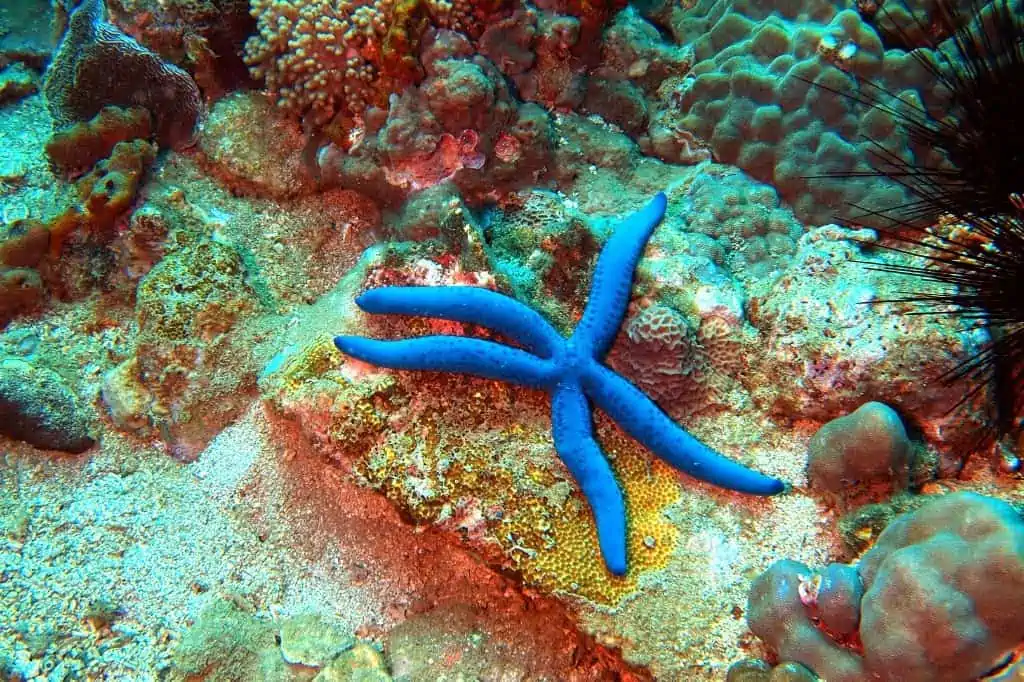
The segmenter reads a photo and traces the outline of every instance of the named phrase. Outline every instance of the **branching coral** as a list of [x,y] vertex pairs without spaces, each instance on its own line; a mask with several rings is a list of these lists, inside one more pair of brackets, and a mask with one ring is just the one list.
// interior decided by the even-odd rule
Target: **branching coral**
[[251,13],[257,18],[259,32],[246,43],[246,59],[255,77],[262,80],[281,108],[304,119],[311,128],[321,128],[337,117],[359,117],[369,105],[386,107],[390,95],[424,76],[418,59],[420,42],[429,25],[475,33],[481,25],[479,16],[495,9],[503,3],[495,1],[475,4],[463,1],[433,0],[373,0],[367,3],[356,0],[253,0]]

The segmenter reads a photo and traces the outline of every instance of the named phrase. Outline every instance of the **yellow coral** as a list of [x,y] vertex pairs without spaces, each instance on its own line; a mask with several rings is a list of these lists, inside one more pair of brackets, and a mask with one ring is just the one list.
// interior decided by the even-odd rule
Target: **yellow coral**
[[325,377],[328,370],[335,369],[342,363],[342,358],[334,346],[332,338],[326,334],[319,334],[299,351],[286,357],[282,363],[280,369],[274,373],[274,380],[278,388],[289,394],[293,393],[301,386],[308,381]]
[[600,604],[615,605],[623,598],[636,590],[639,576],[665,567],[677,542],[678,529],[665,519],[665,510],[678,501],[680,494],[679,480],[668,466],[650,457],[634,442],[619,433],[601,435],[618,480],[624,488],[629,517],[627,545],[630,569],[624,578],[616,578],[605,570],[598,548],[596,531],[586,504],[574,497],[563,513],[554,517],[549,534],[553,541],[532,556],[516,552],[512,555],[517,566],[528,582],[548,591],[570,592]]
[[[445,388],[418,386],[436,403],[414,418],[407,433],[386,433],[384,442],[363,455],[354,465],[371,483],[416,519],[456,530],[491,548],[501,548],[499,560],[510,563],[531,584],[546,591],[570,593],[602,604],[613,605],[636,590],[638,576],[665,566],[677,540],[677,529],[664,518],[664,510],[679,498],[678,480],[667,466],[651,460],[637,444],[618,433],[603,435],[613,467],[625,491],[629,513],[629,574],[619,579],[604,570],[591,513],[554,451],[544,428],[490,427],[486,421],[490,415],[509,421],[518,419],[519,408],[494,415],[495,407],[509,401],[506,389],[495,383],[463,400],[455,397],[476,385],[458,377],[455,387],[442,378]],[[452,413],[467,417],[457,424],[448,420]],[[545,408],[538,400],[537,413]]]
[[591,512],[555,453],[548,433],[547,398],[541,394],[455,375],[372,372],[350,381],[350,372],[325,335],[310,342],[261,383],[265,397],[284,415],[293,419],[330,454],[343,456],[357,473],[415,520],[457,532],[493,563],[513,566],[528,583],[547,592],[569,593],[605,605],[614,605],[636,591],[639,576],[665,567],[677,543],[678,531],[664,512],[680,498],[680,484],[674,472],[613,426],[601,427],[599,436],[625,493],[629,516],[628,531],[629,573],[619,579],[607,572],[601,557]]

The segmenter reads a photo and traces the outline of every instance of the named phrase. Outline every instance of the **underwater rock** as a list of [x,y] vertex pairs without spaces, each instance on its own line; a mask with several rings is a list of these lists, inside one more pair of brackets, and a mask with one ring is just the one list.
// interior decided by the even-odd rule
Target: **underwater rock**
[[606,121],[617,125],[629,134],[635,136],[646,130],[648,118],[647,104],[642,91],[628,80],[606,79],[592,76],[588,81],[583,110],[600,116]]
[[29,268],[15,268],[0,266],[0,329],[17,315],[34,308],[45,298],[45,289],[41,276],[36,270]]
[[0,105],[19,100],[37,91],[38,85],[36,74],[19,62],[5,66],[0,72]]
[[[764,358],[750,367],[753,399],[779,417],[812,419],[824,422],[850,413],[868,401],[884,402],[921,429],[926,440],[948,456],[950,462],[941,468],[945,476],[957,472],[959,460],[969,452],[987,415],[981,412],[950,412],[963,397],[961,389],[939,380],[966,355],[976,339],[948,316],[925,320],[926,316],[896,315],[899,304],[867,304],[898,295],[899,281],[868,271],[862,262],[880,257],[865,247],[878,237],[874,232],[828,226],[807,232],[799,239],[796,255],[767,295],[752,297],[746,307],[751,322],[764,336]],[[906,263],[908,258],[896,253],[894,262]]]
[[213,106],[199,136],[198,144],[206,169],[235,192],[278,199],[291,198],[311,193],[316,187],[311,170],[312,166],[304,156],[307,143],[298,124],[283,117],[264,96],[255,92],[238,92],[225,97]]
[[121,430],[140,432],[151,424],[148,415],[152,402],[152,396],[140,381],[137,358],[129,358],[106,373],[103,378],[101,397],[115,426]]
[[289,663],[315,667],[322,667],[342,652],[352,648],[356,639],[320,614],[311,613],[292,617],[283,622],[280,629],[280,645],[283,658]]
[[253,330],[245,324],[261,307],[260,299],[248,281],[246,268],[239,253],[230,245],[210,239],[201,239],[169,253],[142,278],[138,285],[135,312],[139,331],[135,345],[139,380],[152,397],[149,416],[176,457],[186,460],[194,459],[210,437],[234,418],[250,398],[248,392],[255,388],[256,362],[250,354]]
[[774,564],[752,584],[748,607],[749,627],[783,658],[803,663],[831,682],[860,682],[866,678],[889,682],[970,682],[999,666],[1024,636],[1024,521],[1012,507],[1002,501],[972,493],[954,493],[935,498],[913,513],[902,515],[886,529],[856,567],[863,585],[863,598],[857,599],[856,584],[846,578],[829,583],[838,592],[845,592],[843,609],[860,602],[859,636],[864,654],[855,653],[815,623],[822,576],[799,562],[784,560]]
[[579,294],[576,283],[582,281],[590,258],[600,250],[584,218],[556,194],[540,190],[533,190],[515,195],[515,202],[509,202],[503,210],[494,214],[487,232],[492,269],[506,279],[518,299],[540,310],[558,327],[571,328],[568,300]]
[[536,59],[533,49],[533,44],[537,29],[537,11],[531,8],[518,10],[512,15],[490,23],[479,38],[478,50],[491,61],[507,76],[516,76],[531,69]]
[[[423,82],[419,89],[430,112],[444,130],[453,135],[458,135],[469,129],[483,129],[487,124],[487,120],[494,117],[494,107],[499,93],[496,84],[485,70],[486,62],[477,63],[466,59],[444,59],[433,62],[431,75]],[[509,103],[502,103],[503,108]]]
[[81,409],[73,392],[59,375],[52,371],[15,358],[0,359],[0,433],[11,438],[24,441],[37,448],[63,451],[78,454],[90,448],[96,441],[89,435],[87,414]]
[[51,17],[53,12],[51,0],[20,0],[6,3],[0,9],[0,27],[0,63],[11,62],[21,62],[34,69],[42,69],[50,57],[53,46],[52,41]]
[[809,456],[807,471],[810,485],[815,490],[848,496],[880,484],[894,491],[907,487],[911,446],[899,414],[885,404],[869,401],[850,414],[833,420],[822,426],[811,439],[808,446]]
[[286,665],[278,649],[273,626],[241,606],[238,602],[244,603],[242,598],[231,599],[225,596],[207,604],[172,647],[170,659],[173,672],[182,679],[198,679],[223,682],[238,680],[288,680]]
[[573,52],[580,50],[595,51],[595,43],[580,44],[580,37],[584,22],[574,17],[543,12],[538,15],[536,35],[533,44],[536,58],[529,70],[512,77],[523,100],[536,103],[548,109],[571,110],[581,105],[585,93],[586,75],[586,61],[572,59]]
[[666,79],[685,76],[690,70],[694,59],[692,48],[678,45],[664,38],[656,27],[647,21],[631,4],[616,14],[613,21],[602,35],[601,60],[593,75],[602,78],[618,80],[641,88],[644,96],[653,97]]
[[768,682],[769,676],[771,672],[771,666],[765,661],[758,659],[744,659],[734,663],[729,667],[726,678],[726,682]]
[[383,657],[377,650],[367,643],[360,642],[335,658],[329,663],[313,678],[313,682],[391,682],[392,678],[388,671]]
[[50,234],[46,226],[37,221],[26,219],[13,221],[0,227],[0,266],[19,268],[32,268],[38,265],[49,249]]

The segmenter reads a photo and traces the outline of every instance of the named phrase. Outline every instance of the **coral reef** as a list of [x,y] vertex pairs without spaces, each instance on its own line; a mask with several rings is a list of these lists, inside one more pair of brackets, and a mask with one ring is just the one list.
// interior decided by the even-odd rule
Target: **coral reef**
[[790,661],[781,663],[773,667],[765,662],[758,659],[745,659],[730,666],[726,678],[726,682],[818,682],[819,678],[811,671],[801,664]]
[[758,473],[725,458],[682,430],[641,392],[602,363],[618,331],[629,298],[634,271],[650,235],[663,218],[667,204],[665,194],[658,194],[642,209],[627,217],[608,239],[599,256],[585,313],[567,341],[537,313],[513,299],[481,287],[386,287],[368,290],[356,302],[364,311],[377,314],[414,314],[480,325],[512,339],[530,352],[484,340],[448,335],[398,341],[379,341],[356,336],[336,336],[335,345],[348,356],[390,368],[463,373],[546,390],[551,394],[553,433],[556,449],[592,508],[603,558],[609,571],[621,577],[626,571],[626,509],[606,456],[593,437],[591,403],[596,404],[625,430],[674,467],[702,481],[747,494],[774,495],[785,489],[782,481]]
[[349,121],[362,117],[366,107],[387,107],[389,96],[422,79],[423,72],[419,62],[420,41],[428,25],[476,34],[486,18],[501,2],[469,3],[424,2],[419,0],[375,0],[369,3],[352,2],[334,3],[323,0],[300,2],[282,2],[275,0],[256,0],[251,7],[258,24],[258,34],[249,39],[246,46],[246,60],[252,67],[254,77],[263,81],[281,108],[304,119],[313,128],[323,127],[337,118]]
[[43,89],[54,124],[58,130],[76,123],[90,120],[106,106],[143,107],[153,116],[156,136],[162,146],[177,146],[189,143],[202,109],[199,91],[193,79],[181,69],[163,60],[107,21],[104,0],[83,0],[70,14],[65,32],[48,69]]
[[256,22],[250,15],[250,3],[246,0],[106,0],[111,18],[120,28],[166,60],[189,69],[207,101],[218,99],[228,91],[250,85],[248,70],[242,58],[245,40],[255,31]]
[[154,145],[143,139],[118,141],[124,132],[134,130],[131,117],[126,127],[119,114],[111,113],[116,118],[108,128],[109,116],[98,117],[96,127],[77,126],[49,140],[46,147],[53,152],[55,161],[74,164],[87,162],[111,145],[110,154],[74,182],[74,196],[62,201],[62,205],[44,220],[26,219],[12,220],[0,229],[0,283],[4,294],[0,302],[0,328],[18,314],[34,308],[50,294],[64,300],[83,297],[109,274],[109,268],[96,258],[96,251],[110,243],[114,236],[114,225],[132,206],[156,151]]
[[743,370],[741,355],[746,343],[734,333],[733,324],[721,316],[713,314],[703,317],[697,330],[686,317],[668,306],[655,303],[642,309],[628,319],[609,357],[610,364],[650,395],[660,407],[675,418],[686,418],[727,407],[730,393],[740,387],[738,380]]
[[141,185],[144,175],[155,158],[156,150],[153,144],[141,139],[136,139],[129,142],[118,142],[114,145],[109,158],[102,160],[76,182],[79,203],[69,206],[67,210],[50,223],[50,253],[55,256],[60,254],[66,242],[72,239],[81,239],[88,236],[103,241],[109,241],[110,234],[105,234],[113,227],[114,223],[132,204]]
[[[889,114],[834,95],[831,90],[856,91],[858,79],[870,78],[877,86],[931,112],[942,105],[941,93],[909,53],[886,49],[875,31],[856,11],[825,0],[786,3],[776,11],[763,3],[701,0],[691,8],[663,7],[653,14],[674,33],[677,41],[693,48],[695,65],[687,77],[663,88],[652,119],[664,129],[690,135],[709,144],[717,161],[737,165],[760,181],[772,184],[803,221],[822,224],[854,204],[868,210],[900,205],[907,197],[898,183],[856,178],[828,179],[822,175],[861,170],[870,174],[871,149],[875,142],[904,155],[930,161],[932,150],[915,147]],[[655,149],[672,160],[682,160],[661,130]],[[689,143],[678,146],[679,154],[688,151]]]
[[[868,678],[888,681],[923,682],[940,679],[952,682],[969,682],[1001,666],[1024,635],[1021,598],[1024,592],[1024,522],[1013,508],[1001,501],[971,493],[955,493],[938,497],[914,512],[895,519],[855,568],[838,564],[816,573],[800,562],[783,559],[756,580],[751,588],[748,617],[751,629],[784,658],[801,662],[823,677],[838,682],[858,682]],[[842,646],[853,633],[859,634],[861,652]],[[859,628],[856,611],[859,604]]]
[[320,150],[317,163],[325,185],[349,187],[371,194],[386,204],[396,203],[415,189],[421,190],[451,179],[468,201],[505,194],[535,182],[547,169],[555,143],[550,118],[538,105],[518,100],[494,64],[483,56],[475,54],[466,36],[445,29],[427,36],[422,45],[421,59],[425,75],[423,82],[389,98],[387,113],[378,109],[368,112],[364,124],[340,137],[327,131],[332,142]]
[[[664,510],[679,497],[679,484],[662,464],[645,462],[636,445],[615,434],[607,447],[616,454],[613,464],[630,505],[631,527],[629,538],[630,574],[618,580],[605,571],[598,556],[595,529],[584,505],[573,494],[569,474],[551,455],[551,445],[531,425],[543,418],[543,405],[486,384],[467,391],[476,382],[460,377],[411,379],[402,373],[380,375],[361,373],[351,360],[339,366],[328,336],[274,363],[261,381],[263,393],[275,408],[298,423],[309,436],[335,458],[351,464],[367,480],[417,520],[460,530],[475,547],[496,564],[516,567],[530,583],[551,591],[558,590],[575,593],[600,603],[614,604],[636,589],[638,577],[662,567],[674,544],[674,530],[663,518]],[[425,445],[408,433],[395,432],[386,425],[397,422],[427,429]],[[478,426],[472,431],[454,430],[453,415],[465,426],[467,419]],[[423,390],[444,400],[422,401]]]
[[[900,111],[945,126],[949,96],[920,65],[952,28],[939,16],[954,2],[841,0],[251,0],[53,0],[57,52],[51,56],[49,0],[0,3],[0,173],[0,565],[18,567],[0,574],[0,677],[16,679],[266,679],[300,681],[485,678],[784,682],[836,679],[1010,679],[1021,667],[1006,656],[1020,644],[1021,522],[1000,499],[1021,506],[1020,442],[1003,441],[1001,458],[970,456],[975,432],[990,423],[988,385],[951,416],[963,392],[938,380],[989,341],[972,319],[907,315],[899,276],[921,262],[870,230],[820,226],[852,200],[867,207],[903,202],[906,189],[877,177],[803,177],[867,171],[872,137],[908,164],[947,162],[897,125]],[[685,478],[643,445],[683,430],[724,458],[794,485],[775,497],[744,496],[706,483],[707,460]],[[644,246],[621,247],[621,217],[663,191],[665,214]],[[528,386],[408,368],[467,369],[518,380],[557,366],[561,404]],[[929,244],[954,239],[1001,254],[965,223],[921,225]],[[576,371],[607,372],[588,385],[595,404],[564,402]],[[352,337],[388,339],[407,351],[378,358],[355,352]],[[637,259],[631,282],[608,272],[607,255]],[[597,335],[609,369],[576,355]],[[337,351],[333,337],[354,354],[406,367],[386,370]],[[862,99],[870,83],[887,90],[877,111]],[[525,329],[492,322],[533,309]],[[612,282],[616,305],[593,303]],[[532,339],[558,358],[514,345]],[[452,299],[470,286],[482,299]],[[490,349],[478,363],[463,350]]]

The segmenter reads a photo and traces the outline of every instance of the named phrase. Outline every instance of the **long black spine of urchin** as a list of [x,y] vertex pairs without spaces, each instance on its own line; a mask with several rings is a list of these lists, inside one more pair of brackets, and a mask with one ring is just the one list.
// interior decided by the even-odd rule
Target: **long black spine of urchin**
[[970,388],[956,405],[966,402],[986,385],[993,384],[997,412],[994,426],[999,434],[1013,431],[1015,415],[1022,409],[1020,390],[1024,379],[1024,215],[999,214],[988,218],[977,218],[966,226],[977,241],[969,245],[964,239],[933,235],[929,240],[900,236],[912,247],[884,246],[889,250],[924,258],[928,262],[921,266],[867,263],[869,269],[905,275],[949,286],[945,292],[911,291],[895,298],[877,299],[873,303],[914,303],[920,308],[912,314],[950,315],[988,327],[993,340],[947,372],[941,379],[951,382],[965,380]]
[[952,36],[943,44],[937,42],[911,53],[916,62],[947,92],[949,116],[938,121],[923,107],[900,98],[875,81],[858,79],[858,90],[837,90],[811,80],[810,84],[884,113],[893,118],[919,149],[939,150],[949,163],[929,164],[906,160],[899,150],[890,149],[881,141],[868,137],[874,169],[865,171],[839,172],[810,177],[847,178],[884,177],[903,185],[915,198],[905,205],[881,207],[854,207],[863,212],[854,217],[864,224],[882,227],[918,227],[935,222],[941,215],[948,214],[964,220],[1013,210],[1008,195],[1024,191],[1024,128],[1020,123],[1024,115],[1024,86],[1012,87],[1014,83],[1024,84],[1024,11],[1015,13],[1010,0],[996,0],[985,8],[971,0],[971,16],[966,18],[950,0],[938,0],[935,12],[942,34]]
[[[910,161],[878,140],[871,140],[874,171],[835,174],[828,177],[884,177],[903,185],[915,199],[906,204],[882,208],[854,206],[860,213],[849,221],[877,228],[891,241],[883,248],[926,258],[924,267],[872,263],[871,268],[949,285],[947,293],[915,291],[874,303],[909,302],[920,305],[919,314],[950,314],[987,327],[993,340],[946,374],[946,381],[965,380],[969,387],[958,406],[989,384],[994,387],[996,407],[995,430],[1002,435],[1013,430],[1022,405],[1024,378],[1024,213],[1019,198],[1024,189],[1024,12],[1015,12],[1009,0],[996,0],[986,8],[974,0],[967,18],[948,0],[937,1],[937,22],[950,39],[942,46],[935,44],[913,53],[918,62],[948,93],[950,115],[941,120],[932,119],[924,108],[902,100],[877,83],[861,81],[856,92],[833,92],[892,116],[919,149],[935,149],[945,156],[949,164],[928,165]],[[968,228],[965,236],[947,236],[923,229],[945,215],[951,215]]]

